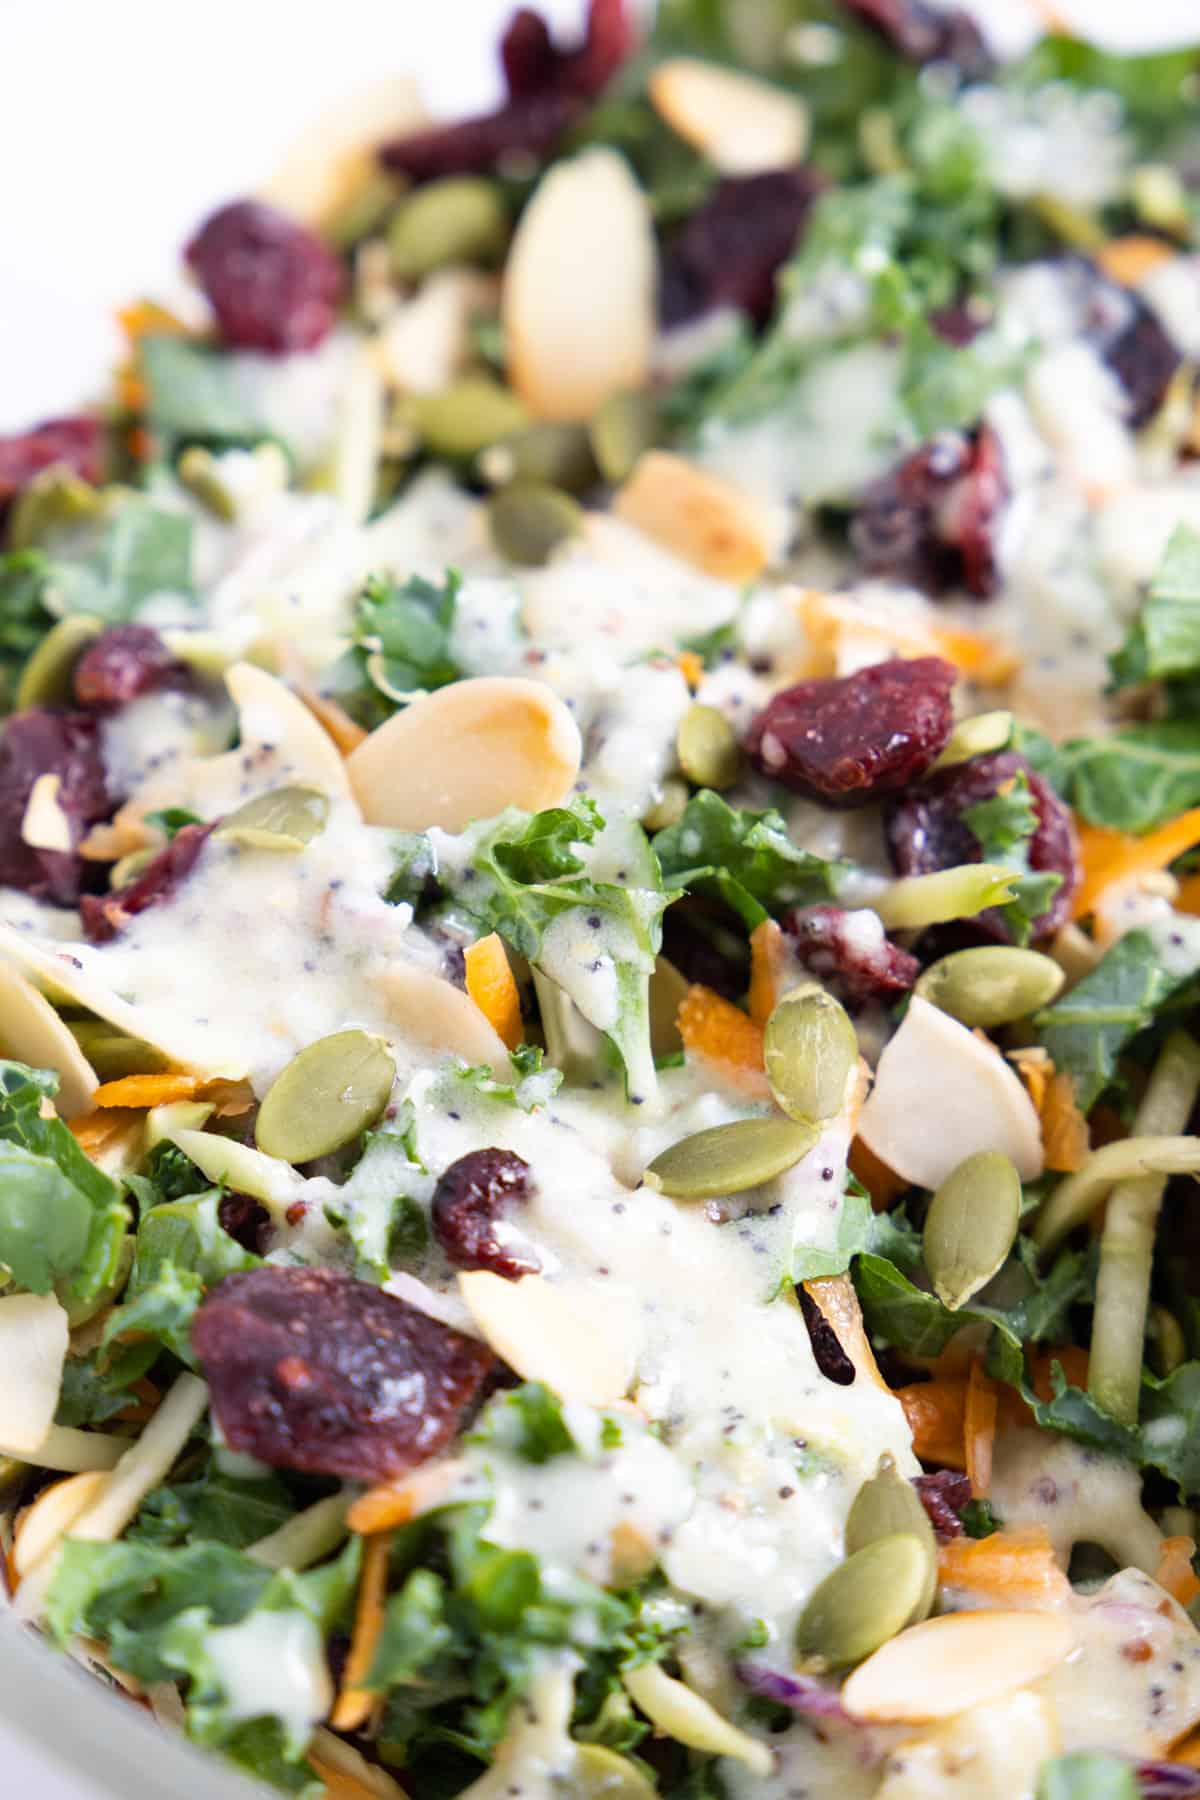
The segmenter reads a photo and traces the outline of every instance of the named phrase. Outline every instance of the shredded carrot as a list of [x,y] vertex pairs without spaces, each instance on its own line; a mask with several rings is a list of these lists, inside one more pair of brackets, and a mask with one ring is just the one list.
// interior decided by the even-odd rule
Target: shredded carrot
[[[69,1129],[87,1155],[94,1159],[100,1156],[119,1141],[129,1128],[130,1122],[127,1116],[119,1112],[105,1111],[100,1110],[66,1121]],[[136,1126],[140,1131],[140,1120]]]
[[961,673],[980,686],[1003,686],[1017,671],[1022,660],[1016,648],[985,634],[897,617],[880,610],[873,611],[845,598],[809,589],[799,596],[796,607],[815,653],[812,666],[798,672],[805,674],[827,674],[837,671],[839,641],[845,635],[855,640],[877,639],[881,648],[911,658],[937,654],[954,663]]
[[759,1026],[765,1026],[779,998],[783,985],[786,951],[783,933],[777,922],[768,918],[753,929],[749,939],[751,963],[748,1008],[751,1019]]
[[177,1072],[158,1074],[132,1075],[102,1084],[96,1091],[95,1102],[99,1108],[147,1108],[194,1098],[202,1084],[198,1076]]
[[1190,1734],[1170,1745],[1169,1755],[1172,1762],[1181,1763],[1200,1768],[1200,1730],[1193,1730]]
[[117,318],[119,325],[132,346],[136,346],[145,336],[190,335],[189,327],[178,316],[155,302],[143,299],[118,309]]
[[680,651],[675,658],[676,666],[680,669],[690,690],[695,691],[699,686],[704,674],[704,663],[702,657],[694,651]]
[[1088,1352],[1080,1346],[1068,1345],[1035,1354],[1030,1360],[1030,1386],[1039,1400],[1049,1402],[1053,1396],[1052,1373],[1054,1364],[1059,1364],[1069,1385],[1086,1387],[1088,1375]]
[[521,1043],[523,1033],[519,994],[502,940],[493,932],[467,947],[464,954],[467,993],[494,1028],[508,1049],[513,1050]]
[[1193,1561],[1196,1551],[1196,1542],[1191,1536],[1181,1535],[1164,1538],[1161,1544],[1155,1578],[1159,1585],[1181,1605],[1187,1608],[1200,1594],[1200,1581],[1195,1574]]
[[1062,1604],[1071,1592],[1069,1581],[1057,1561],[1044,1526],[1000,1530],[982,1539],[954,1538],[938,1547],[939,1577],[941,1584],[981,1594],[997,1606],[1027,1606],[1045,1609]]
[[704,1061],[718,1076],[745,1093],[765,1098],[769,1092],[763,1067],[763,1030],[745,1012],[709,988],[695,983],[689,989],[679,1008],[678,1026],[687,1057]]
[[1136,286],[1151,270],[1174,259],[1175,251],[1161,239],[1144,233],[1129,233],[1110,240],[1098,248],[1093,259],[1111,279],[1124,286]]
[[1176,910],[1193,915],[1200,915],[1200,872],[1182,878],[1174,904]]
[[325,1800],[377,1800],[376,1793],[359,1780],[343,1771],[337,1770],[316,1755],[310,1753],[307,1760],[310,1767],[325,1786]]
[[352,1532],[365,1535],[387,1531],[404,1524],[442,1502],[454,1487],[461,1471],[461,1465],[456,1459],[445,1458],[425,1464],[400,1480],[380,1484],[369,1489],[354,1501],[347,1515],[347,1525]]
[[1184,812],[1161,827],[1143,836],[1135,836],[1096,826],[1082,826],[1078,835],[1083,876],[1073,903],[1074,917],[1081,918],[1092,912],[1105,889],[1115,882],[1135,879],[1139,876],[1162,869],[1200,842],[1200,807]]
[[804,1290],[819,1310],[858,1373],[880,1388],[887,1388],[878,1368],[865,1327],[856,1292],[849,1276],[844,1274],[814,1279],[803,1283]]
[[1091,1150],[1088,1122],[1078,1107],[1074,1084],[1069,1076],[1057,1069],[1043,1048],[1032,1046],[1011,1053],[1011,1058],[1039,1115],[1046,1168],[1056,1172],[1073,1172],[1082,1166]]
[[887,1210],[893,1202],[909,1185],[884,1162],[860,1138],[855,1138],[850,1147],[848,1162],[850,1170],[870,1194],[875,1211]]
[[347,756],[363,742],[368,734],[338,703],[298,683],[295,690],[304,704],[322,726],[342,756]]
[[330,1718],[333,1728],[340,1731],[358,1730],[365,1724],[374,1700],[373,1692],[361,1686],[367,1677],[384,1624],[384,1602],[392,1537],[390,1533],[380,1533],[366,1539],[351,1643],[346,1662],[342,1687]]
[[964,1411],[964,1463],[974,1498],[984,1498],[990,1492],[998,1405],[998,1391],[995,1383],[986,1375],[981,1358],[976,1358],[971,1367],[967,1383]]
[[913,1439],[914,1450],[921,1460],[960,1470],[965,1466],[964,1448],[967,1381],[962,1379],[935,1380],[909,1385],[894,1391],[903,1408]]

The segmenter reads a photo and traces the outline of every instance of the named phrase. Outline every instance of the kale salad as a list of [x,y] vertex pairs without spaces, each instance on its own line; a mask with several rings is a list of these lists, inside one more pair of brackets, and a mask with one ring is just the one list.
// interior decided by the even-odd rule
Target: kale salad
[[1063,35],[1001,63],[967,13],[910,0],[663,0],[649,24],[619,0],[590,0],[581,37],[558,42],[534,9],[516,10],[499,45],[505,99],[487,115],[441,122],[397,79],[319,120],[261,193],[220,207],[184,246],[188,283],[122,313],[128,356],[96,408],[0,439],[0,1583],[4,1610],[158,1722],[287,1794],[365,1800],[1151,1800],[1200,1794],[1200,885],[1200,50],[1122,58]]

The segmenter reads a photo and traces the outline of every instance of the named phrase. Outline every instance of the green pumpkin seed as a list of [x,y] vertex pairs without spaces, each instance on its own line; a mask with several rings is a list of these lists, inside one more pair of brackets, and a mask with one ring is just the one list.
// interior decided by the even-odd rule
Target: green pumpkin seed
[[678,778],[668,777],[662,783],[659,798],[642,817],[641,823],[647,831],[654,832],[677,823],[683,814],[690,798],[690,790],[686,782]]
[[66,1019],[66,1023],[84,1055],[102,1081],[114,1080],[132,1074],[163,1072],[168,1066],[167,1058],[158,1050],[142,1040],[123,1034],[107,1022],[99,1019]]
[[923,1229],[923,1256],[936,1295],[949,1310],[957,1310],[991,1279],[1006,1261],[1017,1235],[1022,1203],[1021,1180],[1012,1162],[999,1151],[983,1151],[964,1159],[941,1184],[931,1201]]
[[576,423],[540,422],[486,449],[478,459],[479,473],[492,488],[504,487],[515,481],[544,483],[574,495],[596,483],[597,471],[586,428]]
[[14,500],[7,522],[7,544],[10,549],[23,549],[39,543],[49,534],[61,528],[68,528],[96,518],[105,511],[105,495],[62,465],[53,465],[35,477]]
[[329,813],[329,798],[319,789],[302,785],[288,785],[256,796],[224,819],[213,836],[249,848],[286,852],[301,852],[324,829]]
[[643,391],[621,391],[612,394],[604,401],[591,423],[590,436],[595,460],[604,479],[613,484],[623,482],[632,471],[640,456],[658,442],[661,434],[661,424],[657,403],[651,395]]
[[770,1015],[764,1034],[764,1059],[768,1080],[778,1105],[794,1120],[821,1121],[835,1117],[844,1106],[847,1084],[858,1057],[858,1042],[854,1027],[841,1003],[815,986],[786,994]]
[[256,1144],[267,1154],[297,1165],[333,1152],[354,1139],[380,1116],[389,1100],[395,1076],[394,1060],[384,1040],[359,1030],[347,1030],[330,1035],[303,1049],[281,1072],[263,1100],[256,1122]]
[[795,1644],[803,1668],[815,1672],[844,1669],[860,1662],[905,1628],[920,1604],[928,1581],[927,1555],[920,1539],[906,1531],[874,1539],[838,1565],[812,1593],[798,1621]]
[[236,520],[238,508],[237,500],[227,481],[223,477],[217,458],[203,446],[190,446],[179,458],[176,469],[179,480],[214,517],[226,523]]
[[679,1009],[688,992],[689,984],[679,970],[664,956],[658,955],[649,981],[648,992],[648,1009],[652,1053],[657,1057],[677,1054],[684,1048],[678,1026]]
[[965,1025],[988,1029],[1028,1018],[1055,999],[1065,983],[1065,973],[1053,959],[1038,952],[1014,946],[991,945],[972,948],[953,953],[932,964],[920,977],[914,991]]
[[673,1197],[688,1199],[709,1199],[738,1193],[772,1180],[799,1162],[817,1142],[818,1133],[815,1126],[786,1119],[759,1117],[707,1129],[681,1140],[661,1153],[648,1165],[643,1178],[646,1185]]
[[553,553],[581,529],[582,513],[576,501],[564,492],[541,483],[518,482],[494,495],[488,503],[488,523],[493,544],[499,553],[515,564],[532,567],[544,565]]
[[998,711],[973,716],[958,723],[932,767],[937,770],[953,766],[979,755],[1003,749],[1010,743],[1013,729],[1013,716],[1010,711]]
[[573,1768],[565,1782],[564,1793],[568,1800],[655,1800],[657,1790],[652,1782],[628,1759],[600,1744],[577,1744]]
[[936,1594],[938,1575],[936,1541],[931,1522],[913,1485],[899,1473],[892,1457],[881,1457],[877,1474],[862,1485],[850,1509],[845,1528],[845,1549],[847,1556],[852,1556],[874,1541],[899,1533],[911,1535],[923,1546],[927,1564],[926,1580],[919,1602],[907,1624],[919,1622],[931,1613]]
[[63,704],[71,699],[74,668],[82,653],[103,629],[102,621],[89,615],[71,614],[57,622],[36,647],[22,671],[15,693],[15,708]]
[[741,771],[742,756],[736,735],[726,716],[714,707],[693,703],[684,715],[677,732],[676,747],[680,768],[694,786],[722,790],[734,785]]
[[473,458],[490,446],[520,431],[528,421],[522,405],[508,390],[483,376],[465,377],[434,394],[409,397],[412,420],[425,447],[435,455],[458,459]]
[[404,200],[389,226],[388,241],[393,272],[402,280],[418,280],[452,263],[496,263],[503,252],[508,234],[508,213],[499,186],[482,177],[462,176],[436,180],[423,186]]

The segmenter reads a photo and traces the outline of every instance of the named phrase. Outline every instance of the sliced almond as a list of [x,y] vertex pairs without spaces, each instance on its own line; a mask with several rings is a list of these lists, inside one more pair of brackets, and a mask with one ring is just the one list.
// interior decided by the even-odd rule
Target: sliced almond
[[458,833],[474,820],[492,817],[510,805],[533,812],[564,803],[579,772],[582,750],[579,729],[566,705],[545,685],[519,677],[479,677],[456,682],[405,707],[377,729],[346,759],[345,767],[366,823],[415,831],[435,826]]
[[881,1723],[922,1722],[948,1718],[1039,1680],[1071,1653],[1076,1635],[1063,1614],[983,1610],[946,1614],[906,1629],[881,1647],[855,1670],[842,1687],[842,1705],[853,1718]]
[[17,1573],[22,1576],[68,1531],[78,1517],[96,1500],[109,1477],[105,1471],[89,1471],[70,1476],[45,1488],[18,1519],[11,1558]]
[[634,1378],[637,1344],[633,1307],[621,1295],[580,1282],[553,1283],[536,1274],[514,1282],[482,1271],[459,1274],[459,1290],[487,1344],[524,1380],[543,1382],[561,1396],[601,1406],[623,1398]]
[[329,223],[359,192],[378,168],[377,151],[380,142],[416,132],[428,119],[415,83],[405,78],[390,77],[341,100],[314,121],[294,143],[263,190],[261,197],[315,228]]
[[700,59],[679,56],[661,63],[649,81],[649,96],[657,112],[672,128],[724,174],[744,176],[795,165],[802,159],[809,139],[810,121],[807,107],[799,98],[756,78]]
[[469,995],[428,970],[405,964],[394,964],[379,978],[379,990],[387,1000],[389,1015],[401,1033],[404,1044],[433,1058],[456,1055],[471,1065],[486,1064],[498,1071],[508,1067],[508,1053],[501,1038]]
[[436,393],[449,386],[470,361],[472,320],[495,302],[495,281],[473,270],[449,267],[429,276],[412,299],[397,307],[385,323],[378,337],[377,353],[386,381],[402,392],[417,394]]
[[36,778],[30,791],[22,821],[21,836],[24,843],[33,848],[47,851],[69,853],[74,845],[71,824],[58,799],[61,777],[53,773],[46,773]]
[[879,1059],[875,1083],[859,1118],[858,1136],[871,1152],[906,1181],[933,1190],[970,1154],[994,1149],[1008,1156],[1024,1181],[1036,1179],[1043,1170],[1043,1152],[1038,1114],[1014,1070],[991,1045],[919,996],[913,996],[903,1022]]
[[656,330],[656,252],[650,206],[623,159],[610,149],[595,149],[556,165],[542,179],[513,239],[504,277],[502,308],[509,374],[516,392],[535,419],[569,420],[589,418],[613,391],[641,387],[648,376]]
[[17,1294],[0,1298],[0,1368],[4,1373],[0,1386],[0,1443],[3,1453],[19,1457],[36,1449],[53,1425],[69,1341],[68,1314],[54,1295]]
[[707,574],[739,585],[760,575],[770,558],[773,534],[769,517],[755,498],[733,484],[671,452],[653,450],[642,455],[629,479],[614,498],[615,514]]
[[9,964],[0,962],[0,1052],[36,1068],[52,1069],[60,1076],[60,1087],[54,1101],[62,1118],[70,1119],[90,1112],[98,1083],[96,1075],[82,1053],[75,1038],[56,1011],[30,981]]

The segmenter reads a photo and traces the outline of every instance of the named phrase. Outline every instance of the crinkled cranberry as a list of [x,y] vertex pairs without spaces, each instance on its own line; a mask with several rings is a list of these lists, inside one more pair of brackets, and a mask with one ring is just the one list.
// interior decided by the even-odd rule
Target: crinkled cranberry
[[1107,366],[1114,372],[1127,397],[1127,420],[1134,429],[1143,425],[1157,412],[1183,357],[1158,317],[1137,292],[1113,281],[1093,263],[1077,255],[1056,260],[1063,296],[1072,310],[1075,332],[1089,339]]
[[229,203],[208,217],[186,248],[185,256],[211,304],[224,340],[234,346],[276,353],[313,350],[325,339],[334,324],[344,288],[344,272],[338,260],[314,234],[278,210],[251,199]]
[[[1057,873],[1063,878],[1046,912],[1032,923],[1035,938],[1053,931],[1067,919],[1080,876],[1077,842],[1070,812],[1051,787],[1018,752],[1004,751],[974,758],[932,776],[889,805],[885,820],[888,849],[897,872],[902,875],[918,875],[981,860],[981,846],[963,817],[968,810],[992,798],[1019,774],[1027,776],[1037,823],[1027,849],[1030,871]],[[991,909],[972,922],[989,936],[1006,940],[1011,935],[999,910]]]
[[[91,716],[32,708],[13,715],[5,724],[0,742],[0,883],[21,889],[36,898],[70,906],[77,901],[88,867],[75,849],[90,827],[112,814],[103,765],[98,724]],[[34,782],[47,774],[58,778],[55,802],[69,824],[72,846],[68,851],[37,849],[26,843],[21,833]]]
[[843,1348],[834,1330],[802,1283],[796,1290],[818,1369],[830,1381],[841,1386],[852,1385],[857,1377],[854,1364]]
[[43,422],[26,432],[0,437],[0,519],[9,502],[45,470],[57,466],[64,467],[91,484],[98,486],[105,478],[107,455],[106,433],[101,420],[85,416],[72,416]]
[[211,1390],[213,1410],[226,1442],[274,1467],[369,1482],[392,1479],[446,1449],[495,1362],[485,1345],[449,1328],[380,1288],[328,1268],[266,1266],[226,1277],[200,1304],[190,1338]]
[[941,9],[925,4],[925,0],[842,0],[850,12],[882,37],[899,56],[918,65],[939,60],[953,64],[965,77],[976,79],[988,74],[994,62],[981,32],[970,15],[958,8]]
[[936,656],[910,660],[896,658],[872,665],[849,676],[807,681],[776,694],[751,724],[745,747],[758,769],[795,791],[834,806],[856,806],[905,787],[925,773],[947,742],[953,723],[951,697],[957,674],[952,664]]
[[496,1147],[470,1152],[450,1165],[439,1179],[432,1199],[431,1216],[433,1234],[450,1262],[459,1269],[488,1271],[511,1281],[539,1270],[541,1265],[535,1253],[505,1240],[504,1223],[513,1208],[528,1201],[532,1187],[530,1167],[519,1155]]
[[511,21],[501,43],[501,60],[508,92],[507,103],[491,113],[443,126],[435,126],[386,144],[379,153],[384,166],[418,183],[447,175],[485,172],[513,154],[545,156],[606,85],[632,48],[633,33],[624,0],[590,0],[584,41],[571,51],[556,47],[540,15],[522,8]]
[[659,298],[660,313],[665,325],[677,325],[723,305],[738,307],[761,325],[774,308],[776,275],[800,240],[814,200],[826,183],[817,171],[799,167],[722,180],[671,241],[664,256]]
[[848,1007],[854,1009],[876,1000],[889,1004],[914,986],[922,967],[916,958],[892,943],[869,914],[853,913],[831,904],[819,904],[786,912],[780,922],[796,958]]
[[995,553],[997,526],[1009,493],[1002,448],[996,433],[983,423],[972,433],[942,432],[867,486],[850,528],[850,544],[865,572],[909,583],[935,595],[960,585],[978,599],[993,594],[997,580]]
[[963,1535],[962,1512],[973,1497],[969,1476],[949,1469],[913,1478],[913,1484],[929,1518],[939,1542],[944,1542]]
[[86,710],[111,711],[142,695],[169,684],[178,684],[186,675],[185,667],[174,657],[157,632],[146,626],[132,623],[115,626],[103,631],[81,655],[73,674],[74,700]]
[[103,896],[83,895],[80,901],[80,911],[86,937],[94,943],[105,943],[115,938],[132,917],[160,904],[170,898],[196,862],[206,839],[218,821],[206,824],[184,826],[131,882]]
[[271,1215],[261,1203],[248,1195],[235,1192],[223,1192],[218,1203],[217,1216],[220,1227],[244,1249],[255,1254],[261,1253],[265,1234],[271,1223]]

